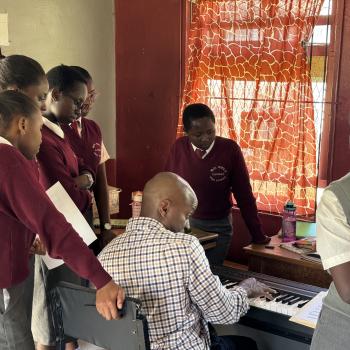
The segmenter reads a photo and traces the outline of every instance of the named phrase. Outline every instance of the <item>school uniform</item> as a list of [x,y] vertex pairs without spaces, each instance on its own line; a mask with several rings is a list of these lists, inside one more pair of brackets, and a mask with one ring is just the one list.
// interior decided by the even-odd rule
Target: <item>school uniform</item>
[[232,140],[216,136],[213,143],[204,155],[199,156],[196,147],[190,143],[190,139],[186,136],[177,139],[170,153],[164,170],[173,172],[184,178],[193,187],[198,199],[198,206],[190,220],[191,226],[210,232],[215,232],[219,234],[216,248],[210,250],[207,254],[208,259],[211,265],[222,265],[231,241],[232,229],[231,209],[232,205],[232,194],[234,195],[244,220],[253,238],[259,240],[264,238],[260,221],[257,214],[256,201],[253,194],[246,165],[240,148],[237,143]]
[[96,122],[90,119],[84,118],[78,118],[76,121],[69,125],[61,125],[62,129],[70,145],[77,157],[83,159],[84,164],[88,166],[93,172],[95,176],[99,165],[105,163],[110,158],[102,139],[102,134],[100,128]]
[[79,176],[80,172],[87,169],[90,173],[92,173],[91,169],[84,164],[80,162],[70,146],[60,126],[50,121],[46,118],[43,118],[44,124],[42,131],[42,143],[37,157],[50,187],[58,181],[60,182],[80,211],[84,214],[91,208],[92,198],[90,192],[86,190],[78,188],[74,181],[75,177]]
[[[103,164],[110,158],[102,139],[102,134],[100,128],[97,123],[90,119],[80,117],[69,125],[63,125],[61,126],[66,138],[77,157],[83,161],[81,162],[90,168],[91,170],[95,178],[96,178],[99,165]],[[94,250],[95,255],[98,255],[101,250],[101,247],[99,241],[95,241],[89,247]],[[90,221],[93,221],[93,216],[91,211]],[[94,191],[94,185],[89,190]]]
[[[38,156],[39,161],[44,173],[49,187],[58,181],[61,183],[73,201],[80,210],[90,224],[92,224],[92,215],[91,206],[92,198],[89,190],[80,189],[75,185],[74,178],[78,176],[82,168],[92,173],[91,169],[83,164],[75,154],[69,144],[61,127],[45,118],[42,133],[42,142]],[[34,297],[32,317],[32,331],[35,342],[45,345],[55,345],[55,333],[53,328],[51,311],[48,306],[49,302],[47,295],[47,291],[54,287],[60,281],[64,281],[80,285],[83,283],[79,277],[65,265],[61,266],[49,271],[43,263],[41,256],[36,256],[35,261],[34,286]]]
[[30,255],[29,251],[37,232],[52,258],[63,258],[77,274],[89,280],[99,288],[109,282],[111,278],[102,268],[91,252],[66,220],[63,215],[58,212],[43,190],[32,167],[24,156],[4,138],[0,138],[0,223],[2,252],[0,256],[0,350],[33,350],[34,346],[30,331],[30,321],[27,315],[28,304],[24,295],[30,289],[26,282],[29,272],[28,262]]

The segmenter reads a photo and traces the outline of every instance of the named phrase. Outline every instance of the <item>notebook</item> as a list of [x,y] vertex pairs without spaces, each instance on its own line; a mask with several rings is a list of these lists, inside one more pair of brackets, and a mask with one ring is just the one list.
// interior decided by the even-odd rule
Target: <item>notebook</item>
[[316,328],[316,326],[320,312],[321,312],[323,302],[323,298],[326,296],[328,291],[323,291],[319,293],[316,296],[304,306],[293,316],[288,320],[312,328]]

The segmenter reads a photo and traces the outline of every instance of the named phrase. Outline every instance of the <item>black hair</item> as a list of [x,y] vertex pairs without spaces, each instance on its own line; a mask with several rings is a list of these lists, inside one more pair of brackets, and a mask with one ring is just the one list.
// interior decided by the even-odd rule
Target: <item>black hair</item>
[[192,121],[204,118],[210,118],[215,124],[215,117],[213,112],[207,105],[200,103],[195,103],[189,105],[184,109],[182,117],[182,120],[185,132],[188,132],[192,127]]
[[60,92],[64,91],[66,92],[74,89],[75,85],[79,83],[87,84],[87,80],[76,70],[68,66],[64,65],[59,65],[49,70],[46,75],[49,83],[49,89],[51,90],[55,88]]
[[20,92],[12,90],[8,90],[6,91],[0,92],[0,129],[7,130],[11,123],[13,119],[16,115],[20,115],[29,118],[35,113],[39,111],[39,107],[37,105],[32,99]]
[[79,72],[87,82],[90,81],[92,81],[92,78],[89,72],[85,69],[79,66],[70,66],[70,68],[72,68]]
[[3,90],[7,89],[9,86],[14,85],[18,88],[21,89],[25,88],[31,85],[38,85],[45,76],[44,70],[40,64],[32,58],[22,55],[10,55],[0,60],[0,89]]

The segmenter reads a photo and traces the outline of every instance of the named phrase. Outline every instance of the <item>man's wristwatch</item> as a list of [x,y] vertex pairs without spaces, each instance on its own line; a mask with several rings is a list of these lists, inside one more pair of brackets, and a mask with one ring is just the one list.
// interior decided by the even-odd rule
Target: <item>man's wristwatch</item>
[[104,223],[102,226],[103,229],[106,230],[111,230],[112,226],[109,222],[108,223]]

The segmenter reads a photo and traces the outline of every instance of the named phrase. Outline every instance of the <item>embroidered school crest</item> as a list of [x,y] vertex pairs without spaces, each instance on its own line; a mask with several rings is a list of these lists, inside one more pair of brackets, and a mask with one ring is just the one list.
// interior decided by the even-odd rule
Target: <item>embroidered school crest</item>
[[221,182],[227,179],[228,170],[223,166],[215,166],[210,169],[210,175],[209,177],[211,181],[216,182]]
[[92,145],[93,153],[97,158],[99,158],[101,157],[101,144],[99,143],[95,143]]

